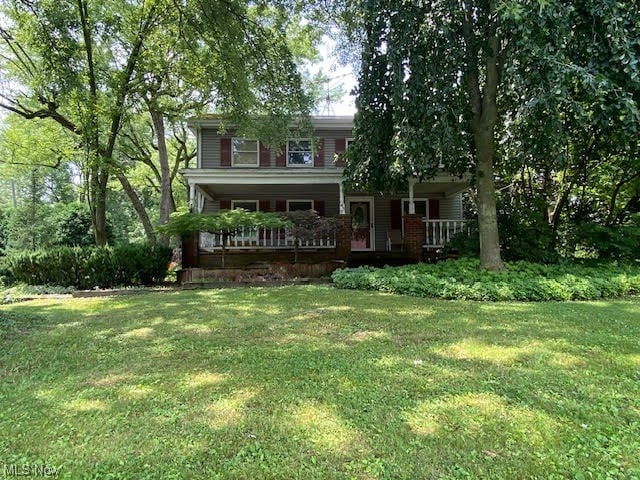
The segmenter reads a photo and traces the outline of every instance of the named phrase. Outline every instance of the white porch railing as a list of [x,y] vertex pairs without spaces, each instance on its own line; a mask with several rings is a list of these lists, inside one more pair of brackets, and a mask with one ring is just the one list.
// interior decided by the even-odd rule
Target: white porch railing
[[[242,228],[238,234],[227,237],[226,246],[227,250],[245,250],[268,249],[293,249],[295,245],[295,238],[290,235],[289,229],[279,228]],[[221,250],[223,245],[223,238],[222,234],[213,234],[201,231],[199,241],[200,250],[211,251]],[[299,249],[325,249],[336,248],[335,234],[330,236],[307,241],[300,241]]]
[[431,220],[424,218],[423,222],[425,225],[425,242],[423,246],[426,248],[436,248],[443,247],[452,237],[461,232],[466,232],[467,230],[464,220],[451,220],[447,219]]

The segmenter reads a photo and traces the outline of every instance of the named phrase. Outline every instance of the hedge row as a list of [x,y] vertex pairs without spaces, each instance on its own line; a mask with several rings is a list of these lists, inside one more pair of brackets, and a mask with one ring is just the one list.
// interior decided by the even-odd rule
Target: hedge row
[[592,267],[577,265],[543,265],[524,262],[507,263],[507,271],[499,273],[480,270],[478,260],[462,259],[434,264],[423,264],[377,269],[366,267],[338,270],[333,273],[332,278],[336,287],[350,289],[373,290],[431,298],[501,301],[552,301],[585,300],[640,295],[640,266],[603,265]]
[[170,248],[155,245],[141,244],[127,244],[113,247],[60,247],[37,251],[28,251],[16,253],[7,257],[7,266],[17,281],[33,285],[47,285],[72,286],[79,289],[108,288],[117,286],[150,285],[161,282],[165,279],[172,252]]

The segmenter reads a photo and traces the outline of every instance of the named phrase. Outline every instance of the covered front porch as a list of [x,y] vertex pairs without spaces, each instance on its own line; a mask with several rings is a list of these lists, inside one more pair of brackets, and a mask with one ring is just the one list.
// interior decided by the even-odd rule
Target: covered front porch
[[265,259],[288,259],[290,251],[297,250],[305,261],[333,258],[348,258],[351,252],[392,252],[400,256],[410,256],[409,233],[406,228],[406,218],[419,216],[421,229],[420,248],[439,249],[455,234],[465,229],[459,192],[468,186],[465,180],[443,174],[425,182],[411,181],[406,192],[399,192],[393,195],[345,190],[341,169],[321,169],[303,168],[295,169],[261,168],[217,169],[191,169],[183,172],[190,186],[190,206],[193,211],[208,213],[237,208],[260,211],[285,213],[297,210],[315,210],[321,216],[339,218],[342,229],[340,233],[297,242],[291,232],[284,228],[278,229],[246,228],[224,238],[221,234],[200,233],[195,241],[197,265],[215,265],[223,249],[231,260],[243,256],[248,260],[261,256]]

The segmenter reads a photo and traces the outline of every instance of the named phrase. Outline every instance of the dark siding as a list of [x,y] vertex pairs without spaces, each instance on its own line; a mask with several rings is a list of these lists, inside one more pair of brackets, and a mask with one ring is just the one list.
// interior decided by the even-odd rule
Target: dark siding
[[220,166],[225,167],[231,167],[231,138],[222,138],[220,141]]
[[281,148],[281,152],[276,156],[275,161],[276,167],[286,167],[286,146],[282,144]]
[[213,168],[220,167],[220,137],[214,129],[203,129],[201,131],[201,154],[202,168]]
[[218,200],[213,202],[206,201],[204,211],[208,213],[215,213],[220,209],[231,208],[231,200],[258,200],[261,211],[268,201],[271,211],[286,211],[286,200],[313,200],[316,208],[324,208],[325,215],[334,216],[339,213],[339,192],[338,185],[326,184],[328,185],[257,185],[219,186],[212,186],[211,189]]
[[267,147],[261,142],[260,143],[260,167],[270,167],[271,165],[271,150]]
[[[202,161],[201,168],[215,168],[231,165],[231,156],[230,139],[234,135],[234,131],[228,131],[222,137],[216,129],[203,127],[201,131],[201,157]],[[315,132],[314,136],[321,141],[321,147],[318,151],[314,163],[317,168],[336,168],[336,152],[344,151],[345,139],[351,137],[351,130],[320,130]],[[268,155],[264,152],[261,144],[260,166],[265,167],[269,166],[286,167],[286,147],[282,145],[282,151],[279,155],[272,149]],[[226,154],[226,148],[227,144],[229,148]]]
[[441,218],[440,213],[440,200],[438,199],[430,199],[429,202],[428,214],[430,219],[439,219]]

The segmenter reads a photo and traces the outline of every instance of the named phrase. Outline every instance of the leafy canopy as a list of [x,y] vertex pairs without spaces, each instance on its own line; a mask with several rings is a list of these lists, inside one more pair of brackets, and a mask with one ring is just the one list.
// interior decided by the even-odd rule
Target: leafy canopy
[[172,213],[167,224],[158,228],[163,234],[185,236],[198,232],[218,233],[228,235],[232,235],[244,228],[284,228],[289,227],[291,223],[278,214],[258,211],[252,212],[242,209],[224,210],[216,214],[196,213],[185,211],[179,211]]

